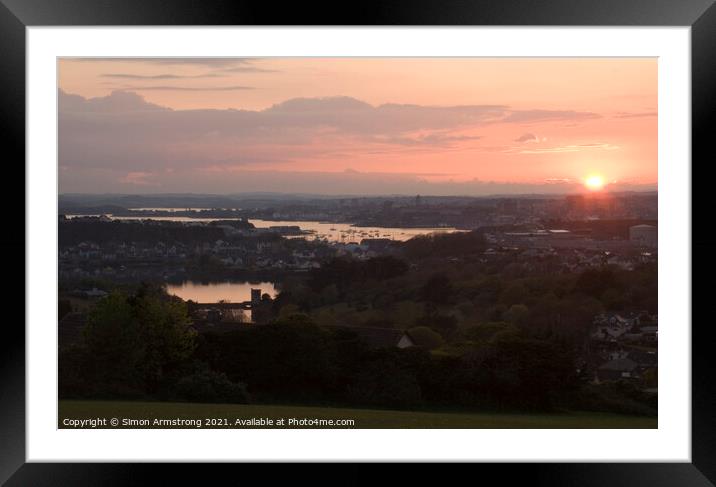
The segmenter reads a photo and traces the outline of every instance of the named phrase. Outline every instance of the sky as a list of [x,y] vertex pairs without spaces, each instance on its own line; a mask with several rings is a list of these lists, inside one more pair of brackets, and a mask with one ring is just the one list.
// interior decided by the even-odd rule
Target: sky
[[583,182],[601,180],[606,190],[632,191],[657,189],[657,58],[64,58],[58,60],[59,185],[60,193],[209,193],[274,192],[355,195],[401,194],[474,195],[595,191]]

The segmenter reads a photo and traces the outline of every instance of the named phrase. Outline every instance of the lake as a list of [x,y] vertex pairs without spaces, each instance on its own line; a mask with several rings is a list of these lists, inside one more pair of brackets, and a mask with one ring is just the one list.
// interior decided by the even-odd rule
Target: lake
[[207,283],[196,281],[185,281],[179,284],[167,283],[167,293],[178,296],[185,300],[191,300],[202,303],[213,303],[223,300],[235,303],[247,301],[251,301],[251,289],[261,289],[261,294],[269,294],[273,299],[279,293],[275,283],[269,282],[228,281],[224,282],[213,282]]

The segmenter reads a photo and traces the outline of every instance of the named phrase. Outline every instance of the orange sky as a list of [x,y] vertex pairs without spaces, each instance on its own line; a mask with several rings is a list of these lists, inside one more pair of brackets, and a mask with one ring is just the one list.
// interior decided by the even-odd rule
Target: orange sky
[[428,192],[451,194],[480,194],[504,187],[518,192],[569,191],[591,174],[601,174],[613,189],[653,189],[657,180],[657,60],[653,58],[279,58],[248,59],[202,58],[132,59],[64,59],[59,61],[60,115],[60,192],[181,192],[296,191],[321,193]]

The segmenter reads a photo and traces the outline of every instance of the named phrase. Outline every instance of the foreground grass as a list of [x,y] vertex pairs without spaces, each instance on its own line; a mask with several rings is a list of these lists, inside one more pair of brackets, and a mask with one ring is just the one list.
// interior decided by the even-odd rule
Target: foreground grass
[[[468,428],[487,429],[502,428],[525,429],[634,429],[657,428],[657,418],[588,412],[580,412],[555,414],[468,413],[418,412],[405,411],[272,405],[208,404],[156,402],[88,401],[60,400],[58,428],[67,428],[73,426],[63,425],[64,420],[79,420],[97,418],[106,418],[107,426],[95,426],[102,428],[111,428],[109,421],[113,418],[119,419],[119,427],[132,428],[152,428],[151,422],[156,418],[165,419],[201,420],[201,428],[227,427],[231,428],[266,427],[271,426],[249,426],[245,424],[236,424],[236,420],[270,419],[275,422],[282,418],[286,421],[282,427],[312,427],[308,426],[288,426],[289,419],[354,420],[354,426],[327,426],[342,428]],[[122,425],[124,419],[149,420],[149,425]],[[206,425],[206,419],[220,420],[218,425]],[[173,427],[194,428],[198,426],[185,425]],[[222,426],[225,420],[228,426]]]

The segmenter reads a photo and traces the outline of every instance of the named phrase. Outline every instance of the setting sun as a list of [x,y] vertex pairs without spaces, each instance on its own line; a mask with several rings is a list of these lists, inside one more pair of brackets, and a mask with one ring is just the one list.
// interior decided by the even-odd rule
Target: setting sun
[[585,185],[588,189],[593,190],[599,190],[603,188],[605,182],[603,177],[600,175],[589,175],[585,180]]

